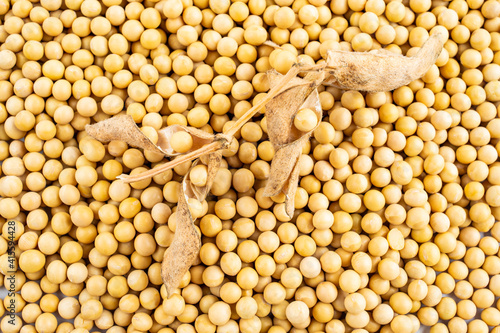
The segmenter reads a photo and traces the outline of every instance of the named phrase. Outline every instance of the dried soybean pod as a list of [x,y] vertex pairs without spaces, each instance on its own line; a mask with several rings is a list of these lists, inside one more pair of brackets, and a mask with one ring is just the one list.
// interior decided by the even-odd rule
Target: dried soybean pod
[[390,91],[407,84],[423,76],[435,62],[442,50],[444,37],[439,32],[430,37],[415,55],[411,57],[402,56],[383,49],[367,52],[330,51],[328,55],[325,80],[324,84],[330,85],[347,90],[355,90],[371,92]]
[[[316,113],[319,125],[322,115],[322,111],[316,87],[321,83],[324,77],[324,71],[315,71],[307,74],[304,79],[296,77],[291,80],[283,90],[266,105],[266,116],[268,124],[268,134],[276,152],[272,161],[270,176],[264,191],[264,196],[275,196],[282,192],[285,194],[285,206],[286,214],[291,217],[294,211],[294,201],[299,175],[298,163],[303,145],[308,141],[314,129],[306,133],[300,131],[293,126],[294,116],[301,108],[311,108]],[[284,77],[276,72],[269,72],[268,77],[272,86],[278,84]]]
[[201,246],[201,241],[200,236],[196,230],[187,202],[187,198],[185,193],[186,187],[186,183],[184,180],[179,191],[179,197],[177,213],[177,220],[175,233],[171,244],[165,252],[162,264],[161,274],[163,282],[166,287],[168,296],[172,295],[173,291],[177,288],[183,276],[189,269],[197,257]]
[[118,115],[91,125],[87,125],[85,129],[88,134],[94,138],[102,142],[108,142],[114,140],[123,141],[132,146],[146,150],[153,151],[169,156],[173,156],[180,155],[171,147],[170,140],[175,133],[182,131],[186,132],[193,137],[193,143],[191,148],[188,152],[196,150],[214,141],[214,135],[195,128],[179,125],[172,125],[157,131],[158,139],[156,144],[151,141],[137,126],[131,116],[127,115]]
[[[220,165],[222,158],[222,151],[220,150],[213,153],[208,154],[207,159],[207,180],[205,186],[197,186],[193,184],[189,178],[190,172],[185,176],[183,181],[185,182],[187,187],[186,194],[188,198],[194,198],[201,202],[205,199],[209,192]],[[193,162],[191,169],[195,166],[201,161],[198,159]]]
[[167,155],[170,154],[166,151],[165,151],[153,143],[138,127],[131,116],[127,115],[118,115],[113,117],[85,127],[87,134],[96,139],[102,142],[109,142],[114,140],[123,141],[132,146],[146,150],[153,151]]

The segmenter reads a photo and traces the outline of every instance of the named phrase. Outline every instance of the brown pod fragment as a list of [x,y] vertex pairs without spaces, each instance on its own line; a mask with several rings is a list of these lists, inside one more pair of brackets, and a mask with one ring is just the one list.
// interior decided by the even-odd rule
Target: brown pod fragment
[[193,219],[190,213],[187,201],[188,198],[185,193],[185,189],[187,186],[186,180],[182,182],[179,192],[179,199],[177,207],[177,217],[175,234],[172,242],[165,252],[161,269],[162,280],[166,287],[167,295],[170,297],[178,286],[184,275],[189,269],[197,257],[201,246],[201,241],[200,236],[196,230]]
[[200,130],[196,128],[179,125],[172,125],[164,128],[158,131],[158,143],[155,145],[139,128],[135,123],[132,117],[128,115],[118,115],[113,117],[85,127],[87,133],[94,138],[102,142],[108,142],[114,140],[123,141],[132,146],[146,150],[161,153],[167,156],[174,156],[181,155],[173,150],[169,142],[173,134],[180,131],[184,131],[190,134],[193,138],[193,144],[189,152],[196,150],[214,141],[215,137],[213,134]]
[[[200,237],[197,232],[187,203],[188,199],[195,199],[202,202],[209,192],[220,164],[223,152],[219,150],[208,154],[207,164],[208,169],[207,182],[205,186],[196,186],[191,183],[188,172],[181,185],[177,210],[177,222],[175,234],[171,244],[165,252],[161,272],[163,281],[166,286],[169,297],[178,286],[182,278],[197,258],[201,245]],[[87,133],[96,139],[105,142],[116,140],[123,141],[132,146],[146,150],[161,153],[167,156],[179,155],[171,148],[170,139],[173,134],[179,131],[185,131],[193,137],[193,145],[188,153],[194,151],[211,144],[216,140],[222,140],[211,134],[194,128],[178,125],[169,126],[158,131],[158,144],[156,145],[147,138],[137,126],[131,117],[127,115],[120,115],[86,127]],[[123,175],[119,177],[128,182],[134,182],[151,176],[159,172],[156,168],[134,176]],[[200,161],[196,160],[193,164],[193,167]]]
[[371,92],[390,91],[408,84],[412,81],[418,79],[424,75],[435,62],[441,52],[443,45],[443,41],[442,34],[437,33],[429,37],[429,38],[415,55],[411,57],[407,57],[382,49],[366,52],[329,51],[328,55],[326,73],[324,84],[331,85],[344,90],[357,90]]
[[[164,255],[161,272],[163,281],[167,289],[168,297],[178,287],[182,278],[197,258],[201,245],[201,239],[194,226],[194,220],[189,209],[188,202],[189,199],[195,199],[201,202],[205,199],[212,185],[222,158],[222,152],[218,151],[208,155],[208,169],[207,182],[205,186],[195,186],[189,178],[190,170],[183,179],[179,192],[179,199],[177,207],[177,222],[174,237],[171,244],[167,249]],[[195,167],[201,160],[195,160],[190,168]]]
[[149,140],[149,139],[138,127],[131,116],[127,115],[118,115],[85,127],[86,132],[92,137],[102,142],[109,142],[115,140],[125,142],[131,146],[168,155],[171,155]]
[[[186,188],[185,193],[188,198],[194,198],[201,202],[205,199],[209,192],[214,180],[220,165],[222,158],[222,151],[219,150],[213,153],[208,154],[206,159],[207,169],[207,180],[205,186],[197,186],[193,184],[189,178],[189,171],[186,175],[183,180],[186,184]],[[197,159],[192,163],[191,169],[199,163],[201,159]]]
[[215,137],[213,134],[203,131],[193,127],[189,127],[181,125],[172,125],[162,129],[158,131],[158,146],[170,156],[176,156],[181,154],[174,151],[170,144],[171,137],[177,132],[182,131],[189,133],[192,137],[193,141],[193,144],[191,148],[188,152],[194,151],[214,141]]
[[[275,155],[271,164],[271,172],[264,191],[264,195],[273,196],[283,192],[285,196],[285,207],[287,215],[291,217],[294,211],[294,201],[299,175],[298,161],[304,144],[308,141],[314,129],[306,133],[297,130],[293,125],[294,117],[301,108],[309,108],[313,110],[318,118],[318,125],[322,117],[322,111],[316,87],[323,81],[324,71],[315,71],[307,74],[304,79],[297,77],[293,78],[266,106],[266,115],[269,138],[275,149]],[[268,73],[271,87],[279,83],[284,77],[275,71]]]
[[222,160],[222,151],[219,150],[215,152],[208,155],[208,159],[207,166],[208,168],[207,173],[207,182],[205,186],[201,187],[195,186],[199,194],[199,199],[197,200],[203,201],[209,193]]

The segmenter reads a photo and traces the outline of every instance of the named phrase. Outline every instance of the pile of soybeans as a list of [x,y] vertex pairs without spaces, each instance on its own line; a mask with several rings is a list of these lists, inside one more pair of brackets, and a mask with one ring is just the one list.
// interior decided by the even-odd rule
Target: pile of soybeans
[[[138,0],[0,0],[0,293],[0,333],[261,333],[414,333],[425,328],[433,333],[500,333],[500,0],[241,0]],[[178,220],[179,187],[186,175],[195,186],[207,186],[207,166],[188,161],[152,177],[129,183],[117,178],[122,174],[136,175],[170,161],[163,154],[135,148],[120,140],[101,142],[87,134],[85,126],[128,114],[151,142],[158,143],[160,130],[177,124],[214,134],[223,132],[266,96],[270,88],[269,70],[285,74],[297,63],[309,66],[325,64],[330,51],[366,52],[383,48],[387,54],[413,55],[436,32],[446,40],[437,60],[422,77],[389,92],[358,92],[321,84],[317,88],[322,119],[307,107],[294,113],[293,130],[312,133],[298,157],[299,176],[292,216],[287,215],[284,193],[270,197],[263,195],[275,152],[264,108],[241,127],[222,152],[222,159],[210,191],[203,202],[187,202],[202,244],[198,257],[170,296],[162,279],[162,259],[173,240]],[[193,138],[186,132],[172,135],[171,148],[179,154],[193,148]]]

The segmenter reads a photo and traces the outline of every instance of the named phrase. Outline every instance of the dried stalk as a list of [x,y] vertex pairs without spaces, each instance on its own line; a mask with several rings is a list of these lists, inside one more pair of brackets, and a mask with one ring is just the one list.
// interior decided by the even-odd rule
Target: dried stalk
[[117,177],[119,179],[126,183],[130,183],[135,182],[154,177],[156,175],[169,170],[185,162],[193,160],[203,155],[209,154],[216,151],[220,150],[222,146],[222,141],[215,141],[197,150],[193,151],[189,153],[164,164],[158,166],[154,168],[143,172],[136,175],[129,175],[123,174]]

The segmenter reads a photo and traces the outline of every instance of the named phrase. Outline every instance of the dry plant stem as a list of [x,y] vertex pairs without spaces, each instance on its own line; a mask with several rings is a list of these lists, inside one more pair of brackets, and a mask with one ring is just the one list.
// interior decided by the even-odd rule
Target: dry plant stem
[[185,155],[182,155],[175,159],[171,161],[157,167],[141,173],[136,175],[129,175],[123,174],[117,177],[119,179],[126,183],[131,183],[139,181],[150,178],[156,175],[171,169],[185,162],[193,160],[203,155],[208,154],[214,152],[218,150],[222,147],[223,143],[220,141],[215,141],[197,150],[191,152]]

